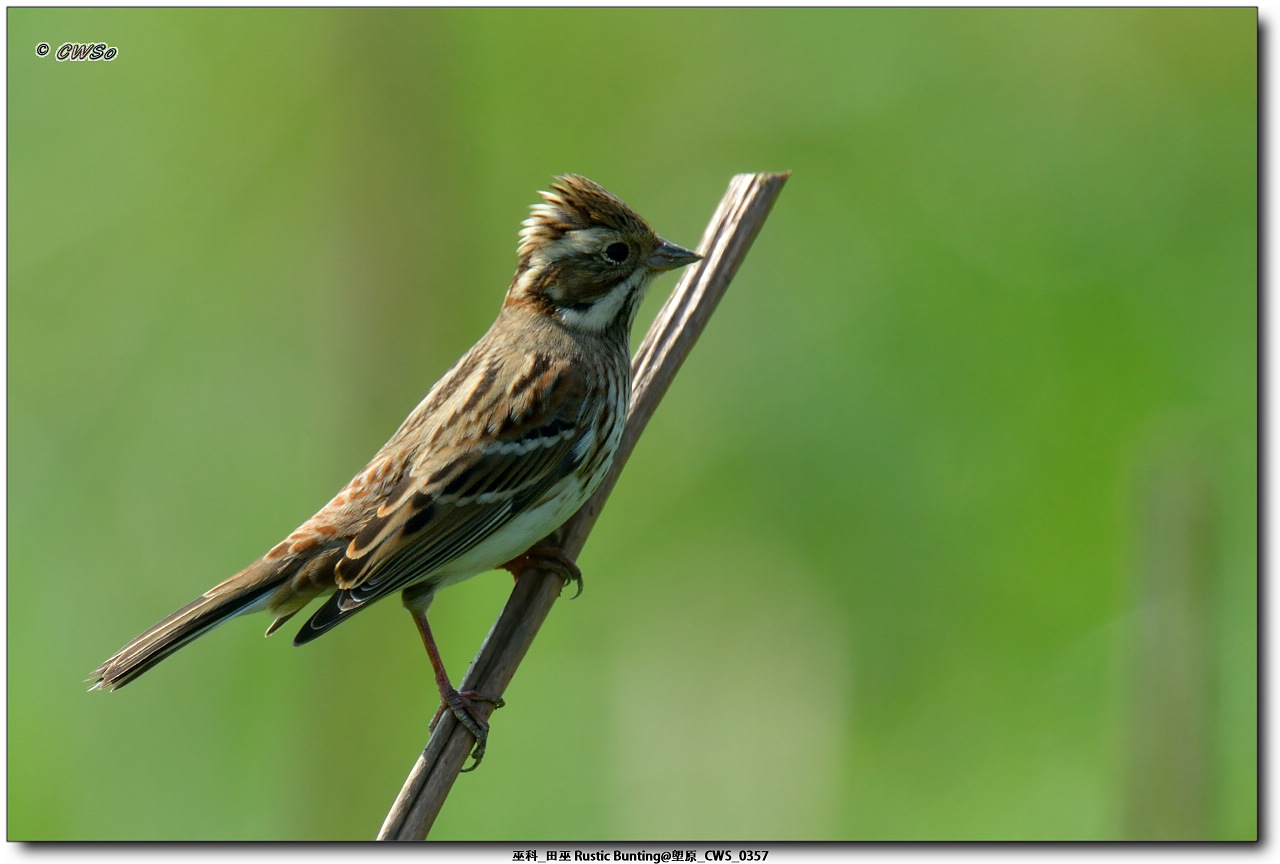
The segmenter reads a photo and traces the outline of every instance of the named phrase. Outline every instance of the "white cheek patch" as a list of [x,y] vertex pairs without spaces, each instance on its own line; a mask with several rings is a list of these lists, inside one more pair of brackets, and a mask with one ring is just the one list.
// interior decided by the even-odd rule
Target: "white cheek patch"
[[[641,267],[631,277],[618,284],[614,288],[584,309],[560,308],[558,313],[562,321],[568,326],[593,332],[603,332],[617,319],[625,304],[630,303],[629,317],[633,319],[645,292],[651,274]],[[629,319],[626,326],[632,324]]]

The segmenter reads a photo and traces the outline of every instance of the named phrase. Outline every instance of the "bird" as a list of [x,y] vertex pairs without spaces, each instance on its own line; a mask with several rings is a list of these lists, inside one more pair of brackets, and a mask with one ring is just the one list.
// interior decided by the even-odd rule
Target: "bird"
[[442,700],[436,719],[447,709],[474,735],[471,771],[483,757],[490,727],[474,710],[476,700],[502,705],[501,696],[455,689],[450,682],[426,617],[436,591],[491,569],[508,568],[516,578],[529,566],[552,567],[581,588],[581,570],[546,539],[591,496],[607,472],[625,426],[631,383],[629,336],[637,311],[654,277],[700,260],[701,255],[663,239],[620,198],[585,176],[565,173],[540,195],[519,233],[516,270],[492,327],[444,374],[365,467],[312,517],[251,564],[151,627],[100,665],[90,676],[91,690],[113,690],[124,686],[191,641],[233,617],[262,610],[273,614],[268,637],[317,598],[328,596],[297,633],[293,645],[308,643],[377,601],[398,591],[422,637]]

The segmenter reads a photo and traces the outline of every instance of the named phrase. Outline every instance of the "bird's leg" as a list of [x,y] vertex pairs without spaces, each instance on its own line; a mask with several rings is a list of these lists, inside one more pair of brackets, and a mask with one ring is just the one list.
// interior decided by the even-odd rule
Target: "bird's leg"
[[442,702],[430,724],[432,732],[446,707],[475,738],[476,744],[471,754],[474,761],[471,766],[461,770],[470,771],[478,767],[485,753],[489,723],[472,712],[472,701],[482,701],[491,703],[497,708],[503,707],[504,701],[500,696],[473,691],[457,691],[450,682],[428,623],[425,611],[410,609],[427,651],[431,663]]
[[545,569],[559,573],[565,580],[566,584],[573,581],[577,588],[574,599],[582,593],[583,579],[581,571],[574,561],[558,547],[544,541],[536,544],[525,552],[503,564],[499,565],[499,569],[505,569],[512,573],[514,579],[518,581],[522,572],[527,569]]

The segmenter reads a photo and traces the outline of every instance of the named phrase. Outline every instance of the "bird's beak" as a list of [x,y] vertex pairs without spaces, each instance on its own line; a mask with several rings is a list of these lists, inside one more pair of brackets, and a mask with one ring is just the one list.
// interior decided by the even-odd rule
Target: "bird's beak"
[[655,249],[646,263],[647,267],[653,271],[662,272],[679,268],[696,261],[701,260],[702,256],[668,241],[662,240],[659,246]]

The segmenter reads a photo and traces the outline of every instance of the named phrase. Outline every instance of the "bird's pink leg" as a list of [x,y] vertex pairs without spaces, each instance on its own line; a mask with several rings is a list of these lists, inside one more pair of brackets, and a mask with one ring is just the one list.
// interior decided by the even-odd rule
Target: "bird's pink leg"
[[503,707],[504,701],[500,696],[473,691],[457,691],[449,680],[425,614],[416,610],[410,610],[424,643],[431,663],[442,702],[430,724],[432,731],[447,707],[464,727],[470,731],[477,743],[471,755],[474,761],[465,771],[475,770],[485,754],[489,723],[473,713],[471,702],[476,701],[490,702],[497,708]]

